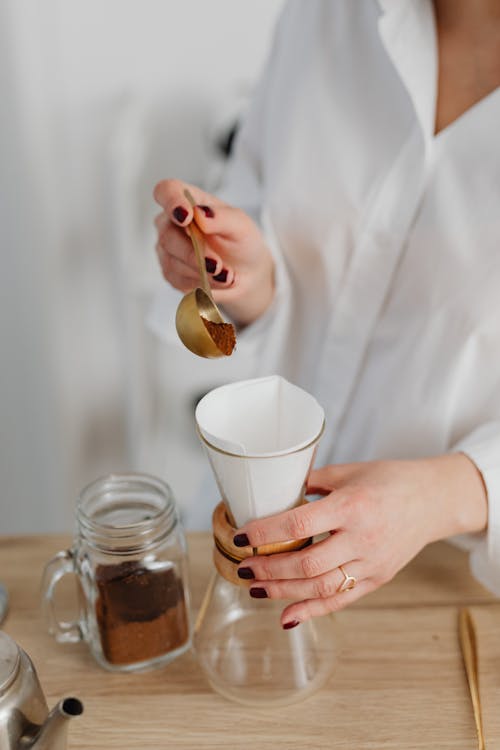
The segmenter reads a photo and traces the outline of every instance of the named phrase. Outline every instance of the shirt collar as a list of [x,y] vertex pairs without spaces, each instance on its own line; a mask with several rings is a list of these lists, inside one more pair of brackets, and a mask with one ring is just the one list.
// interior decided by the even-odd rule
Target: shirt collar
[[430,141],[434,136],[437,86],[437,47],[435,21],[432,0],[378,0],[382,13],[379,19],[379,32],[385,48],[410,96],[426,141]]

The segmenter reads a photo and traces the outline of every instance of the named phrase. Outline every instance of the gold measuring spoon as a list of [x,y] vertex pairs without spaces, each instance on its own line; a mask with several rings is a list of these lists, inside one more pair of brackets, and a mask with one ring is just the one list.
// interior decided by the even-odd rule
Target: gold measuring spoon
[[[215,358],[232,354],[236,342],[234,326],[224,321],[213,299],[206,270],[204,254],[202,250],[203,239],[200,231],[193,220],[186,230],[192,242],[199,270],[201,281],[201,286],[186,294],[179,304],[176,314],[176,329],[180,339],[189,350],[200,356],[208,358]],[[195,207],[195,200],[187,188],[184,193],[191,206]]]
[[476,726],[479,750],[485,750],[485,743],[482,724],[482,716],[479,689],[478,659],[477,648],[477,641],[474,622],[468,608],[462,608],[459,613],[459,638],[465,667],[474,714]]

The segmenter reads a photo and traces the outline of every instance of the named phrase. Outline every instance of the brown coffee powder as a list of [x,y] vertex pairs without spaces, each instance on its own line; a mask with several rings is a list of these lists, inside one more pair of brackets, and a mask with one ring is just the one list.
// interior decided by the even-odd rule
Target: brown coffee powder
[[100,565],[96,570],[96,583],[99,594],[96,604],[96,613],[102,648],[105,657],[111,664],[131,664],[156,658],[182,646],[188,638],[188,622],[182,582],[171,567],[155,569],[147,568],[138,562],[126,562],[116,565]]
[[236,344],[236,340],[235,329],[233,325],[229,323],[216,323],[201,316],[201,318],[207,330],[217,347],[227,356],[231,355]]

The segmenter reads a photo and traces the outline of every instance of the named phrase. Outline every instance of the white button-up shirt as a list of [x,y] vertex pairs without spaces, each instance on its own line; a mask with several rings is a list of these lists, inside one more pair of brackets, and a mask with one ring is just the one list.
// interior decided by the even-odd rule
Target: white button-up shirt
[[222,197],[257,216],[276,257],[278,290],[271,310],[245,334],[259,338],[258,374],[277,372],[313,393],[325,409],[328,422],[315,465],[385,458],[417,458],[461,449],[477,464],[486,484],[489,501],[488,533],[473,539],[472,570],[487,585],[500,594],[500,233],[500,90],[496,90],[434,136],[437,71],[436,34],[431,0],[294,0],[288,4],[278,26],[273,51],[252,108],[241,131]]

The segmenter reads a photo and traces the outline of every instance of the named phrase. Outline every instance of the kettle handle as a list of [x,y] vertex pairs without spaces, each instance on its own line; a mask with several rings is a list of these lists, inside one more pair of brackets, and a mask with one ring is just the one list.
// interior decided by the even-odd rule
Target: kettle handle
[[56,586],[63,576],[67,574],[76,574],[74,558],[71,550],[64,550],[59,552],[46,564],[43,575],[41,587],[42,601],[42,610],[49,634],[53,636],[58,643],[75,643],[81,641],[83,637],[79,620],[67,622],[59,620],[57,616],[54,598]]

